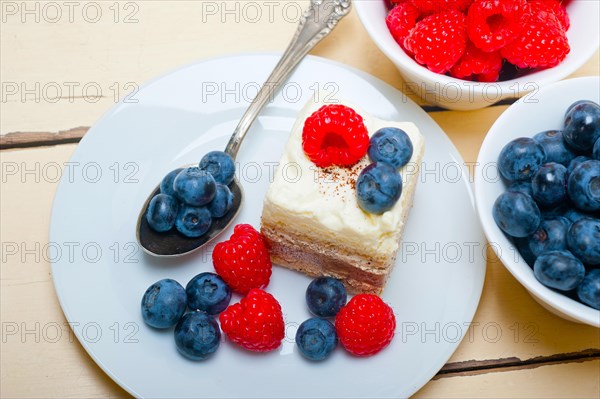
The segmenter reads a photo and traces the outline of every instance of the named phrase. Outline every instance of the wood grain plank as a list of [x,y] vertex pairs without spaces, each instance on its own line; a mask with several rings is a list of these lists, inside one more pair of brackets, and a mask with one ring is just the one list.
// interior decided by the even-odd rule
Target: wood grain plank
[[445,378],[449,377],[481,374],[500,371],[509,371],[523,369],[529,369],[552,364],[561,364],[573,362],[580,362],[600,359],[600,349],[588,349],[577,352],[569,353],[561,353],[548,356],[540,356],[524,360],[514,357],[498,359],[474,360],[448,363],[439,371],[434,379]]
[[66,130],[57,132],[13,132],[0,136],[0,150],[20,148],[27,148],[54,145],[78,143],[89,129],[89,127],[77,127]]

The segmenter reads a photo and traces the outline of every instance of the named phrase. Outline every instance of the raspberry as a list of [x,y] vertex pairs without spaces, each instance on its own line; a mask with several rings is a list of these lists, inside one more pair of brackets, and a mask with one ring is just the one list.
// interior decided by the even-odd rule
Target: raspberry
[[415,60],[419,63],[427,66],[427,68],[436,73],[445,73],[456,63],[465,52],[467,39],[466,28],[466,16],[457,10],[451,10],[440,13],[431,15],[419,21],[411,31],[404,44],[407,50],[414,55]]
[[526,0],[477,0],[471,6],[468,13],[469,23],[468,31],[469,37],[475,46],[484,51],[489,52],[495,51],[503,47],[517,38],[521,30],[523,19],[524,10],[526,7]]
[[560,1],[556,0],[534,0],[527,4],[528,8],[527,13],[533,15],[537,14],[541,12],[546,12],[553,13],[557,17],[563,28],[566,32],[570,26],[570,21],[567,13],[565,8]]
[[412,0],[412,3],[425,15],[430,15],[432,14],[450,10],[452,9],[464,12],[468,9],[473,0]]
[[341,343],[347,351],[356,356],[370,356],[380,351],[390,344],[393,338],[396,325],[395,317],[392,308],[382,301],[380,297],[370,294],[359,294],[352,298],[347,305],[342,308],[336,317],[335,324],[337,333]]
[[410,31],[416,24],[421,14],[419,10],[410,2],[406,2],[398,5],[393,9],[391,10],[386,19],[387,26],[390,32],[398,44],[404,48],[404,41]]
[[507,61],[520,68],[552,67],[558,65],[566,56],[570,51],[570,47],[564,30],[558,18],[552,13],[541,12],[534,15],[524,24],[523,29],[519,37],[501,50],[501,54]]
[[231,305],[220,314],[219,318],[222,330],[231,341],[250,351],[263,352],[273,350],[279,347],[284,337],[284,322],[281,307],[277,300],[270,294],[259,289],[253,289],[238,303]]
[[491,72],[489,73],[484,73],[476,75],[476,80],[479,82],[494,82],[498,81],[499,77],[499,72]]
[[244,294],[248,293],[253,288],[262,288],[268,285],[272,271],[272,265],[267,248],[260,233],[255,230],[252,226],[245,224],[239,224],[234,228],[234,232],[229,240],[217,244],[214,249],[212,256],[214,266],[216,271],[231,288],[232,290]]
[[479,49],[469,42],[466,49],[465,53],[458,62],[454,65],[450,71],[450,75],[454,77],[463,79],[474,78],[478,81],[483,82],[492,82],[497,81],[502,65],[502,57],[498,51],[486,53]]
[[369,145],[369,138],[367,130],[363,123],[363,118],[352,109],[343,105],[325,105],[306,119],[302,136],[302,144],[305,153],[311,161],[320,167],[327,167],[332,165],[347,166],[355,165],[366,153]]

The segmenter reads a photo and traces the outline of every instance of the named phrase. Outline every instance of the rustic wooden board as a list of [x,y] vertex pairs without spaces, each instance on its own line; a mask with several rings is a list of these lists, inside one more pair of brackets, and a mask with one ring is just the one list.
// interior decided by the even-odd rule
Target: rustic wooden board
[[[304,8],[307,0],[278,2],[271,19],[265,2],[256,2],[264,15],[256,21],[242,10],[225,15],[219,7],[237,2],[159,0],[118,3],[119,17],[116,22],[114,2],[96,2],[102,9],[102,18],[96,23],[86,22],[80,11],[88,2],[81,2],[72,22],[65,18],[54,24],[45,15],[36,23],[30,14],[24,24],[20,14],[8,15],[0,26],[2,98],[0,102],[0,148],[41,147],[28,149],[0,151],[1,178],[0,201],[0,237],[3,246],[0,273],[0,317],[3,330],[0,345],[0,397],[127,397],[126,393],[107,377],[84,351],[67,326],[54,291],[48,262],[39,254],[46,243],[50,211],[57,181],[54,170],[64,168],[79,138],[118,98],[129,94],[145,81],[182,65],[213,56],[254,51],[282,51],[296,27],[296,19],[283,17],[282,9]],[[599,397],[600,351],[600,330],[562,320],[540,307],[493,256],[489,260],[483,296],[471,328],[456,352],[438,376],[419,392],[418,397]],[[313,53],[359,68],[401,89],[406,86],[393,65],[371,42],[356,14],[352,13]],[[449,135],[469,165],[474,162],[485,133],[506,106],[496,106],[483,110],[468,112],[431,112],[432,116]],[[593,58],[572,76],[600,75],[600,55],[598,51]],[[52,89],[62,89],[62,99],[54,101]],[[206,8],[217,6],[216,15]],[[43,1],[38,3],[41,8],[51,2]],[[31,91],[23,98],[23,88]],[[132,23],[123,23],[127,15]],[[102,95],[95,97],[97,87]]]

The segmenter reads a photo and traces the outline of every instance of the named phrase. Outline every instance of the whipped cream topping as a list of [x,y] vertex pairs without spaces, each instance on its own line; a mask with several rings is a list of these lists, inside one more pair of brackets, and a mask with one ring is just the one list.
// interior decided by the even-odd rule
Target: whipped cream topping
[[358,163],[349,168],[334,166],[326,168],[318,168],[305,154],[302,147],[302,131],[305,119],[324,104],[310,102],[303,110],[296,121],[265,199],[263,216],[271,220],[286,220],[296,231],[316,231],[321,235],[334,237],[335,241],[355,249],[364,254],[379,257],[393,255],[397,251],[404,221],[404,216],[412,205],[412,195],[404,195],[413,191],[418,179],[418,164],[423,153],[423,138],[413,123],[384,121],[371,116],[354,106],[348,105],[361,115],[370,136],[382,127],[396,127],[402,129],[409,135],[414,149],[412,158],[407,165],[400,170],[403,182],[403,189],[401,197],[392,209],[380,215],[367,213],[359,207],[356,196],[355,183],[360,173],[370,162],[368,156],[363,157]]

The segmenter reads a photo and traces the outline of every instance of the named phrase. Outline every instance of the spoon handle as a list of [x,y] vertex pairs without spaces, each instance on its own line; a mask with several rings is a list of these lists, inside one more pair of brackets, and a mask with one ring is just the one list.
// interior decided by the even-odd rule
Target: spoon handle
[[339,20],[349,13],[352,0],[311,0],[311,4],[300,19],[299,26],[295,35],[282,57],[242,117],[230,139],[225,150],[234,160],[244,138],[250,127],[265,105],[273,98],[276,91],[287,79],[297,65],[314,46],[334,29]]

